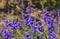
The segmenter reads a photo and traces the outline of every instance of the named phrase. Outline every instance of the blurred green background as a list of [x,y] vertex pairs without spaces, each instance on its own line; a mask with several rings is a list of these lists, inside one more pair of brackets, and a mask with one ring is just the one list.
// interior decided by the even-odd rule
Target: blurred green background
[[35,4],[33,3],[39,2],[42,6],[44,8],[49,6],[53,6],[55,9],[59,9],[60,7],[60,0],[28,0],[30,1],[33,6]]

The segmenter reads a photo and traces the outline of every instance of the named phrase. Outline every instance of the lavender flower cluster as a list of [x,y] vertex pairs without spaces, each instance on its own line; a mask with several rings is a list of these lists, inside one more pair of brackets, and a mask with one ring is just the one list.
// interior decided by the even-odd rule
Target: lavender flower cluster
[[54,31],[54,19],[49,15],[49,11],[46,11],[45,14],[44,19],[48,26],[48,39],[57,39],[56,36],[55,32]]
[[16,20],[13,20],[13,22],[10,20],[6,20],[8,21],[5,21],[7,27],[9,27],[13,29],[20,28],[22,27],[22,24]]
[[12,39],[14,36],[15,35],[7,30],[9,29],[1,28],[1,32],[3,37],[3,39]]
[[[44,33],[44,26],[42,25],[41,20],[37,18],[35,20],[34,17],[31,16],[30,15],[27,15],[25,13],[22,13],[22,16],[24,20],[24,23],[25,23],[26,27],[28,27],[28,29],[31,29],[32,33],[35,34],[35,35],[38,34],[38,31]],[[47,39],[57,39],[55,32],[54,32],[54,19],[50,15],[49,11],[46,11],[44,12],[44,20],[45,22],[48,25],[48,36]],[[6,27],[11,28],[13,30],[13,33],[16,29],[19,29],[22,28],[22,26],[23,24],[20,22],[16,20],[13,20],[13,22],[11,20],[7,20],[5,23],[6,24]],[[9,31],[3,28],[1,29],[1,32],[4,39],[12,39],[12,37],[14,37],[14,35],[11,33]],[[24,32],[25,39],[32,39],[30,33],[27,31],[27,32]],[[26,11],[29,14],[31,13],[32,10],[30,4],[28,3],[28,7]],[[42,34],[39,36],[39,39],[45,39],[43,38],[46,35]],[[58,17],[60,15],[60,11],[58,10]],[[35,25],[35,21],[36,21],[36,23],[38,24],[38,26],[37,25]],[[39,30],[37,31],[37,30]]]
[[[34,20],[34,18],[32,16],[28,15],[27,15],[23,13],[22,15],[25,21],[25,23],[27,26],[27,27],[32,29],[32,33],[34,34],[38,34],[37,31],[38,29],[40,32],[44,32],[44,26],[42,26],[41,21],[37,18]],[[36,19],[36,23],[39,25],[37,27],[34,22],[35,22]],[[43,37],[42,36],[42,38],[43,38]]]

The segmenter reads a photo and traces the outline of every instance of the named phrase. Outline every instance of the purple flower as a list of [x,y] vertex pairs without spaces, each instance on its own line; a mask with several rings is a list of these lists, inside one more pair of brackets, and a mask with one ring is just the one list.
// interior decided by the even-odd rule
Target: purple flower
[[48,36],[48,39],[53,39],[52,36]]
[[5,22],[7,27],[12,27],[13,24],[11,20],[6,20]]
[[16,27],[18,22],[17,20],[13,20],[13,27]]
[[49,11],[45,11],[44,14],[44,20],[47,24],[53,21],[52,20],[52,19],[50,15]]
[[31,6],[30,3],[31,2],[28,2],[28,6]]
[[29,17],[29,15],[27,15],[23,13],[22,12],[22,17],[27,20]]
[[50,35],[54,38],[56,38],[56,35],[53,31]]
[[27,39],[31,39],[31,37],[29,33],[30,32],[25,32],[24,34],[26,38]]
[[33,23],[32,28],[32,32],[35,34],[37,34],[37,25],[36,27]]
[[44,32],[44,26],[39,26],[38,29],[40,32]]
[[60,16],[60,9],[58,9],[57,12],[58,16]]
[[50,16],[50,12],[46,10],[44,13],[44,18],[46,16]]
[[34,21],[34,18],[31,16],[30,15],[28,21],[31,22],[29,21]]
[[14,20],[13,23],[13,28],[16,28],[14,29],[18,28],[22,28],[22,24],[16,20]]
[[28,16],[30,17],[26,20],[25,19],[25,24],[29,27],[34,24],[34,18],[32,16]]
[[49,24],[46,25],[48,25],[48,29],[54,28],[54,27],[53,23]]
[[25,26],[26,24],[28,28],[30,28],[30,24],[28,20],[25,20]]
[[28,20],[31,25],[34,24],[34,19],[31,15]]
[[28,1],[28,6],[26,10],[26,12],[31,13],[32,9],[32,8],[29,2]]
[[54,22],[54,19],[52,17],[48,17],[44,19],[47,24],[50,24]]
[[54,28],[51,28],[51,30],[50,28],[48,32],[51,33],[54,31]]
[[18,21],[15,19],[13,20],[13,24],[17,24]]
[[17,23],[17,28],[22,28],[22,23],[18,22]]
[[50,14],[47,10],[44,15],[44,21],[47,23],[48,27],[48,31],[49,35],[48,39],[54,39],[56,36],[54,32],[54,19],[48,14]]
[[51,37],[47,37],[50,38],[57,39],[56,36],[55,32],[53,31],[47,35]]
[[26,11],[26,12],[31,13],[31,8],[29,6]]
[[13,38],[14,35],[6,29],[2,28],[1,27],[1,32],[3,37],[5,38],[3,39],[8,39],[9,37],[9,39]]

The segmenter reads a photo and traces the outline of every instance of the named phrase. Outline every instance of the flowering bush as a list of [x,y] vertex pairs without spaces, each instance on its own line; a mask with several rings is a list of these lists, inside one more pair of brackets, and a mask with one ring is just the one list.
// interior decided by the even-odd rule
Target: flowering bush
[[[0,24],[0,34],[2,35],[0,36],[1,38],[0,39],[60,39],[60,37],[59,37],[60,35],[59,34],[60,32],[58,34],[56,33],[57,32],[56,26],[55,26],[55,19],[57,19],[58,18],[58,20],[56,20],[56,21],[59,21],[56,23],[57,24],[57,28],[60,28],[58,26],[60,21],[60,9],[57,10],[57,12],[54,12],[56,10],[50,6],[50,4],[48,3],[49,4],[47,8],[44,8],[44,6],[43,5],[45,4],[43,2],[41,2],[42,3],[42,5],[39,5],[38,1],[36,3],[34,3],[35,6],[32,6],[32,4],[30,3],[31,1],[27,1],[27,2],[25,1],[27,4],[22,3],[24,2],[24,0],[15,0],[14,2],[13,0],[10,0],[10,2],[8,3],[8,0],[6,1],[7,2],[5,8],[2,9],[0,8],[0,13],[5,14],[4,15],[0,17],[0,20],[2,20],[2,23]],[[55,13],[57,14],[56,18],[53,17]],[[8,11],[5,12],[5,9],[8,9]],[[42,15],[42,16],[38,16],[38,15]],[[10,5],[10,2],[11,2],[11,5]],[[41,12],[38,12],[38,11],[41,11]],[[17,13],[19,13],[18,15]],[[43,0],[40,0],[43,1]],[[33,12],[36,12],[36,13]],[[34,15],[34,16],[31,16]],[[6,7],[8,7],[6,8]],[[12,13],[14,13],[12,14]],[[35,15],[35,14],[37,14]],[[52,15],[52,14],[54,14]],[[34,16],[36,16],[34,17]],[[48,1],[49,2],[49,1]],[[54,2],[55,3],[55,2]],[[25,6],[25,7],[24,7]],[[2,12],[3,12],[3,13]],[[33,14],[32,13],[33,13]],[[31,15],[32,14],[32,15]],[[6,15],[6,16],[5,16]],[[55,29],[56,29],[56,30]],[[55,31],[56,31],[56,32]]]

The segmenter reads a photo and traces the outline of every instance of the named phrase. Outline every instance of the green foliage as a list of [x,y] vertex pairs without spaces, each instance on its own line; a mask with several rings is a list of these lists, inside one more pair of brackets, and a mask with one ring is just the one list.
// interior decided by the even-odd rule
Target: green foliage
[[43,8],[48,6],[49,5],[53,5],[55,8],[56,9],[60,8],[60,0],[31,0],[33,5],[35,2],[40,2]]

